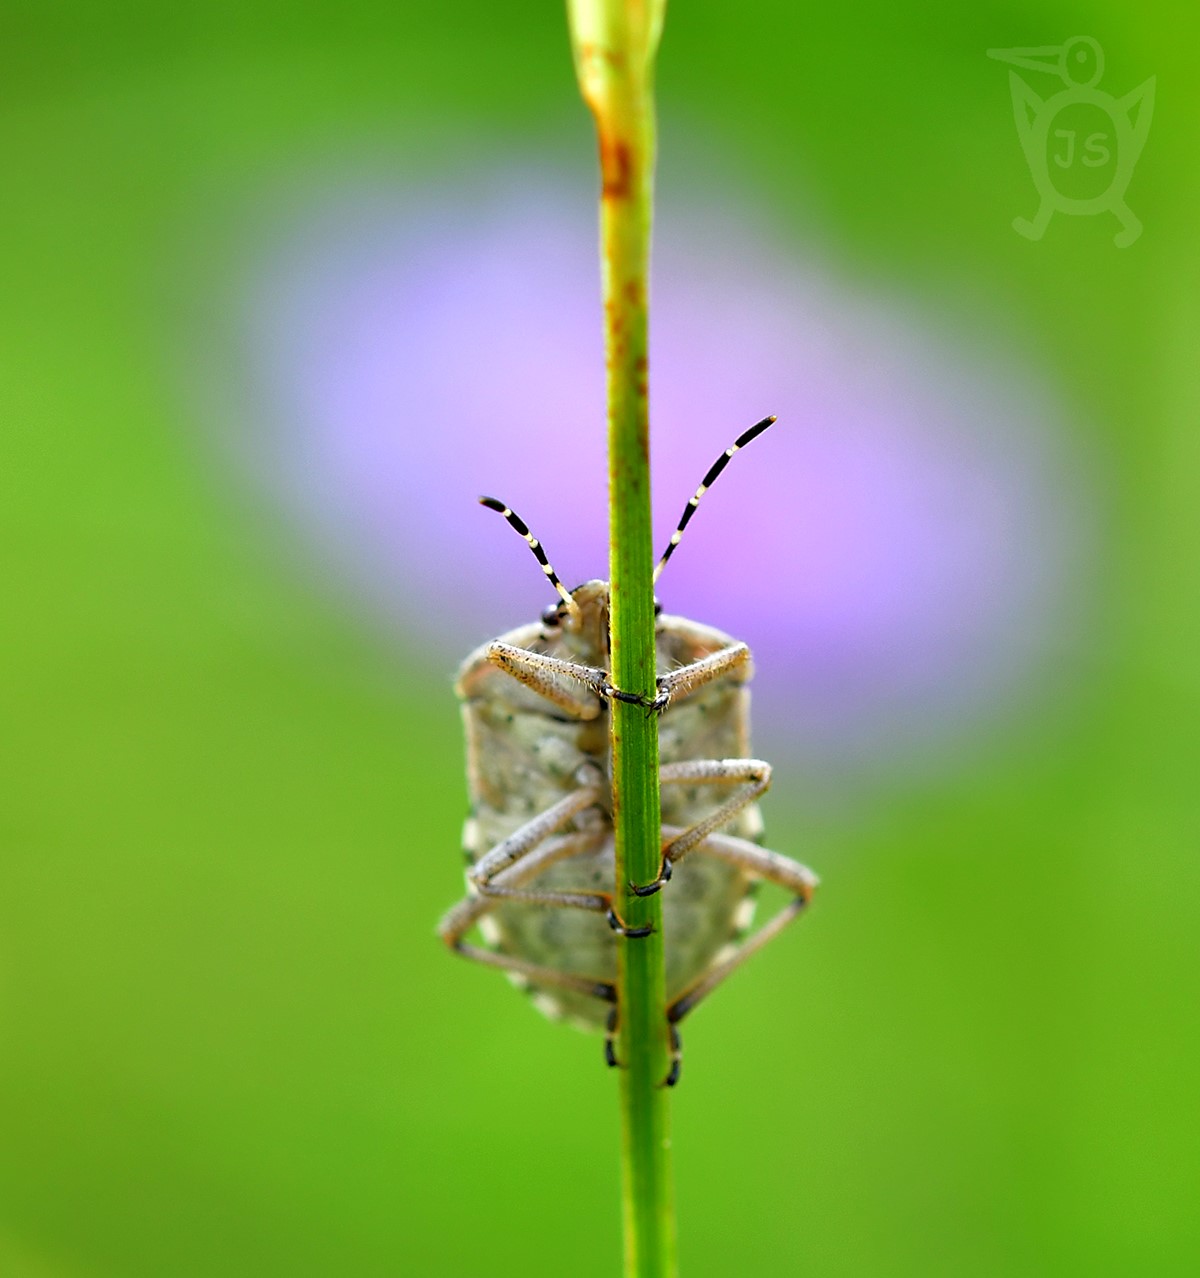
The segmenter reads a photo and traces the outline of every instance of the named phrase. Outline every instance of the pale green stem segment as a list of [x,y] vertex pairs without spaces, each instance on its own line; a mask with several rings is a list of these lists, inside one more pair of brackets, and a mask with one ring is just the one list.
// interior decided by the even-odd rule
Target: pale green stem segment
[[[666,0],[567,0],[575,63],[582,94],[596,121],[601,169],[601,247],[607,371],[610,506],[611,670],[616,687],[649,697],[656,691],[647,383],[647,284],[652,208],[654,153],[653,70]],[[633,896],[628,884],[652,882],[661,868],[657,719],[636,705],[612,704],[613,816],[616,833],[616,898],[618,911],[627,925],[653,924],[651,937],[621,941],[619,979],[621,1090],[626,1278],[668,1278],[676,1273],[674,1212],[669,1133],[668,1090],[662,1084],[669,1070],[661,898]]]

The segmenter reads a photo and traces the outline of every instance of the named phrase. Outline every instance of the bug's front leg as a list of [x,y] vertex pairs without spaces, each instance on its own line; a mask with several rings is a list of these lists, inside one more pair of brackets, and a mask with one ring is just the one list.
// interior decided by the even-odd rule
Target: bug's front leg
[[649,712],[661,714],[672,702],[683,699],[717,679],[736,677],[740,683],[748,681],[753,673],[750,649],[745,643],[735,643],[672,671],[657,679],[657,695],[651,700],[640,700]]
[[633,704],[645,704],[644,698],[619,690],[611,683],[609,674],[604,670],[539,653],[495,640],[487,649],[486,656],[489,661],[566,712],[582,720],[595,718],[600,712],[599,703],[591,699],[583,700],[567,691],[560,681],[565,679],[582,685],[602,700],[614,699]]

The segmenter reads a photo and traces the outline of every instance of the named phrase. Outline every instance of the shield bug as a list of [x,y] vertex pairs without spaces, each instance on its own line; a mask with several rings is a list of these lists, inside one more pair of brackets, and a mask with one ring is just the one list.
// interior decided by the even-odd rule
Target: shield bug
[[[610,700],[642,701],[609,682],[609,584],[593,579],[568,592],[556,575],[540,543],[517,514],[495,498],[480,498],[524,537],[560,599],[533,622],[486,643],[466,657],[456,681],[465,725],[470,812],[463,831],[469,895],[443,917],[438,931],[452,950],[505,972],[531,992],[542,1011],[606,1031],[605,1058],[615,1064],[617,946],[645,934],[626,927],[613,908],[614,866],[609,729]],[[633,888],[641,896],[666,888],[663,906],[668,1007],[674,1053],[668,1084],[679,1076],[678,1022],[745,961],[781,931],[809,903],[818,880],[806,866],[761,846],[762,825],[756,802],[771,782],[769,764],[750,756],[747,683],[753,671],[748,646],[713,628],[661,612],[656,605],[657,693],[647,708],[659,714],[662,868],[653,882]],[[654,572],[656,583],[703,496],[735,453],[774,423],[770,416],[743,433],[713,464],[688,504]],[[755,889],[763,879],[784,888],[791,898],[765,925],[751,935]],[[465,939],[477,924],[484,946]]]

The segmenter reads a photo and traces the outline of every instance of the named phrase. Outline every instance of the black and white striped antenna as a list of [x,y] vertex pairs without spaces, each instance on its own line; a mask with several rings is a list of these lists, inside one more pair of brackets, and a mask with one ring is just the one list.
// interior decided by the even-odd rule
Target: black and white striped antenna
[[573,615],[579,613],[579,606],[569,591],[565,588],[552,567],[539,540],[533,536],[525,522],[510,508],[501,501],[491,497],[479,497],[480,504],[501,514],[513,529],[517,531],[528,544],[548,580],[560,596]]
[[667,562],[678,545],[687,526],[705,493],[714,483],[735,453],[744,447],[770,427],[778,419],[773,415],[761,420],[738,437],[711,466],[695,493],[689,500],[665,550],[657,564],[653,574],[653,582],[657,582]]

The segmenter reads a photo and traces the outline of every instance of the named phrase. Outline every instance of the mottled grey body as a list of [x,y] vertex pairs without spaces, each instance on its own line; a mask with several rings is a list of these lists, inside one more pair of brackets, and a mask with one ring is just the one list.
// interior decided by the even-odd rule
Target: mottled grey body
[[[456,689],[463,702],[471,808],[464,832],[464,850],[472,864],[579,787],[580,770],[597,769],[605,782],[602,800],[574,817],[561,833],[588,836],[591,846],[545,868],[521,887],[552,892],[612,893],[614,883],[608,700],[586,691],[595,712],[585,720],[566,712],[495,664],[492,641],[470,654],[461,669]],[[670,1003],[701,978],[717,956],[750,923],[752,874],[715,857],[692,856],[679,863],[663,896],[667,994]],[[497,952],[594,981],[616,982],[618,944],[626,943],[598,913],[575,909],[538,908],[521,901],[498,901],[479,919],[485,937]],[[743,759],[749,754],[748,714],[750,665],[747,660],[734,672],[710,682],[665,709],[660,719],[660,762]],[[584,611],[596,611],[595,624],[564,632],[562,625],[527,624],[500,637],[499,644],[601,669],[607,667],[607,583],[590,582],[571,593]],[[728,634],[665,614],[657,620],[657,664],[660,677],[734,645]],[[662,817],[665,832],[690,827],[722,806],[728,787],[699,784],[663,788]],[[608,1016],[609,1005],[586,993],[531,984],[542,1010],[600,1026]],[[729,833],[757,841],[762,828],[756,805],[747,804],[723,828]],[[577,699],[581,690],[563,679],[562,692]]]

